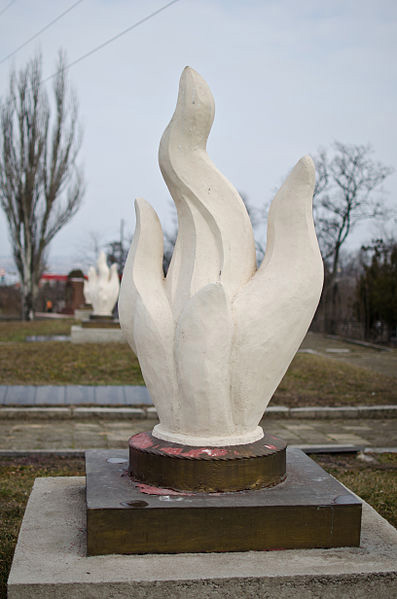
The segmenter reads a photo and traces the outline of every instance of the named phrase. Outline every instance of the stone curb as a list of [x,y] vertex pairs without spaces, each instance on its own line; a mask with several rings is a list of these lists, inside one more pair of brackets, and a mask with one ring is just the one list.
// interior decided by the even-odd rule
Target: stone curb
[[[107,420],[120,419],[157,419],[156,407],[143,405],[134,407],[76,407],[72,406],[66,407],[0,407],[0,419],[73,419],[103,419]],[[313,407],[291,408],[281,406],[267,408],[264,418],[313,419],[319,420],[326,419],[370,419],[397,418],[397,405],[388,405],[384,406],[370,406],[322,407]]]
[[[351,453],[355,453],[362,452],[366,454],[397,453],[397,447],[365,447],[346,444],[326,444],[322,445],[319,444],[315,445],[289,445],[292,447],[300,449],[307,454],[312,454]],[[84,457],[87,449],[79,449],[66,448],[62,449],[36,449],[30,450],[0,449],[0,457],[30,457],[34,456],[45,457],[53,457],[57,456],[64,457]]]

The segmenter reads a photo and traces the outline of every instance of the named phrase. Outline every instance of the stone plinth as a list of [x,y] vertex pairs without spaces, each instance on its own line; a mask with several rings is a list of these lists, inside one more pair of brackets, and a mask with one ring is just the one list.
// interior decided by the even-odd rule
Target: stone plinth
[[93,311],[93,310],[92,306],[91,308],[79,308],[75,309],[74,314],[74,318],[77,320],[84,320],[88,318],[89,318]]
[[86,557],[85,479],[81,477],[36,478],[23,520],[8,583],[8,599],[79,599],[86,597],[124,599],[187,599],[229,599],[247,597],[290,599],[317,597],[324,599],[374,599],[390,599],[395,593],[397,578],[397,531],[363,501],[361,547],[351,548],[195,554],[159,555],[115,555]]
[[71,330],[71,339],[72,343],[112,343],[117,342],[122,343],[126,342],[122,332],[119,326],[115,327],[84,327],[77,325],[72,325]]

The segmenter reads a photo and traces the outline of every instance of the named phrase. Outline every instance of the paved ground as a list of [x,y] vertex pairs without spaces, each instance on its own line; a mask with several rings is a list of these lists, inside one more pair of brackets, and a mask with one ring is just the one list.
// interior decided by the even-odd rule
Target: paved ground
[[382,350],[351,343],[338,339],[328,337],[320,334],[309,332],[303,342],[301,347],[301,351],[311,351],[327,358],[339,360],[358,366],[372,370],[379,373],[394,377],[397,377],[397,350],[386,348]]
[[[70,420],[48,420],[25,422],[0,420],[0,449],[14,450],[55,449],[121,448],[126,446],[129,436],[138,432],[152,429],[157,420],[148,420],[110,421],[102,420],[88,421]],[[267,431],[286,440],[289,444],[300,445],[322,445],[326,444],[355,445],[370,447],[397,447],[397,419],[347,421],[335,420],[303,420],[277,419],[269,418],[261,423]]]
[[129,385],[123,386],[118,386],[64,385],[35,386],[31,385],[16,385],[10,386],[0,385],[0,406],[57,406],[61,407],[69,405],[83,406],[88,405],[100,406],[113,405],[127,406],[142,405],[151,405],[152,401],[146,387]]
[[[151,429],[157,421],[143,419],[105,420],[97,419],[83,420],[76,418],[64,420],[53,418],[49,420],[0,420],[0,449],[11,450],[113,448],[125,447],[128,437],[137,432]],[[372,447],[397,447],[397,419],[313,419],[279,418],[265,418],[264,425],[266,430],[287,440],[292,445],[322,445],[326,444],[357,445]],[[151,405],[150,397],[145,387],[129,386],[0,386],[0,406],[62,406],[75,405],[118,406]],[[334,360],[340,360],[392,376],[397,376],[397,350],[384,351],[349,343],[309,332],[300,350],[316,353]]]

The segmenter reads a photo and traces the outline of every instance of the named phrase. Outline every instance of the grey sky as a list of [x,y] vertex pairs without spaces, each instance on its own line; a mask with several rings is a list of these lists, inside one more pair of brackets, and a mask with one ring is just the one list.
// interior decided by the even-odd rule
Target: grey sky
[[[84,138],[81,158],[85,166],[87,191],[83,207],[67,227],[58,234],[51,246],[50,259],[61,256],[69,259],[70,266],[77,265],[91,231],[105,242],[117,237],[121,218],[125,219],[127,234],[134,230],[133,198],[141,196],[151,202],[165,227],[171,222],[170,198],[158,168],[157,154],[160,138],[174,110],[180,73],[185,65],[191,65],[207,80],[215,97],[216,115],[208,146],[209,155],[224,175],[258,207],[268,200],[287,172],[303,154],[312,153],[336,139],[348,143],[372,143],[377,160],[397,167],[396,119],[397,93],[397,3],[393,0],[284,0],[181,0],[173,6],[71,69],[69,76],[79,99]],[[53,72],[58,48],[63,46],[70,62],[89,50],[165,4],[167,0],[85,0],[35,41],[16,54],[13,60],[16,67],[23,65],[40,44],[44,60],[44,77]],[[0,60],[72,4],[72,0],[17,0],[0,18]],[[0,256],[10,255],[5,217],[0,213]],[[396,207],[397,173],[386,181],[387,201]],[[0,94],[4,94],[8,85],[10,61],[0,65]],[[354,236],[355,245],[371,237],[372,228],[368,225]]]

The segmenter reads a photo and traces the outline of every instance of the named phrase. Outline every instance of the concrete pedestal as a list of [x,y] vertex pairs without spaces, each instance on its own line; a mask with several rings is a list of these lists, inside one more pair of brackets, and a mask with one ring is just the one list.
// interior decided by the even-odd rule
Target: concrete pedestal
[[[25,512],[8,583],[8,599],[80,599],[84,598],[113,599],[230,599],[235,598],[287,599],[307,598],[316,599],[373,599],[389,599],[396,597],[397,579],[397,531],[363,501],[361,547],[351,548],[195,554],[159,555],[113,555],[86,557],[85,479],[81,477],[37,478]],[[120,476],[124,467],[120,463]]]
[[116,342],[123,343],[127,343],[120,328],[111,328],[93,327],[87,328],[77,325],[72,325],[71,330],[71,339],[72,343],[112,343]]
[[84,320],[90,317],[90,316],[93,312],[93,308],[82,308],[78,309],[75,309],[74,314],[74,318],[77,320]]

